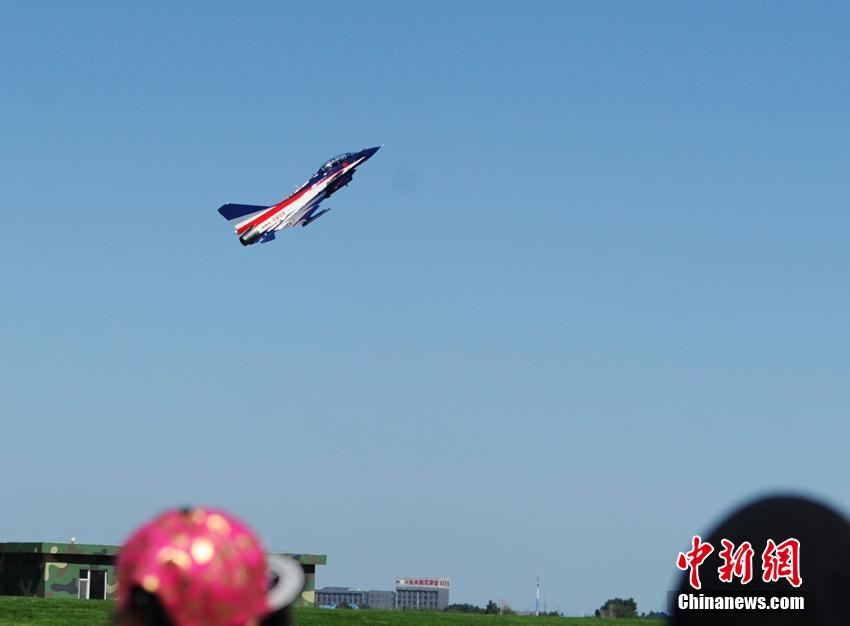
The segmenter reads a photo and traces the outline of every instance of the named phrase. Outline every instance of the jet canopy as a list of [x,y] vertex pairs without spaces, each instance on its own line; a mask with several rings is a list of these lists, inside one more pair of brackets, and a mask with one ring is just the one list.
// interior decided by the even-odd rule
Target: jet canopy
[[323,164],[321,168],[316,172],[318,173],[325,172],[329,171],[338,165],[344,162],[350,162],[354,160],[355,153],[342,153],[337,155],[333,157]]

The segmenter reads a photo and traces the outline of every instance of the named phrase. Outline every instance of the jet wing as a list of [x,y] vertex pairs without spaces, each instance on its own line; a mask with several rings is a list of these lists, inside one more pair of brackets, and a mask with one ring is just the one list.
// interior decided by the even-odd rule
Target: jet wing
[[314,198],[312,202],[305,207],[304,206],[304,211],[301,215],[301,219],[297,220],[300,225],[305,222],[309,222],[311,217],[319,210],[319,205],[329,196],[323,191],[319,195]]
[[275,230],[279,230],[300,225],[306,225],[305,222],[309,222],[319,208],[320,204],[327,198],[327,194],[323,190],[307,204],[296,213],[279,225]]

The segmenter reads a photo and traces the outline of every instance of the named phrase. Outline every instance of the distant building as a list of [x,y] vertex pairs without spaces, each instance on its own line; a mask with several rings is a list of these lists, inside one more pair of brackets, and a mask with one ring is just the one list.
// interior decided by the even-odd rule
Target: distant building
[[388,591],[372,590],[368,592],[368,608],[373,609],[391,610],[395,608],[396,594],[394,591]]
[[[111,599],[116,596],[117,584],[114,562],[121,546],[68,543],[0,543],[0,595],[33,596],[51,598]],[[326,555],[293,554],[292,557],[299,561],[305,574],[305,584],[300,599],[294,603],[298,606],[313,606],[315,595],[315,580],[316,566],[326,564]]]
[[358,608],[365,608],[365,604],[367,600],[365,591],[343,587],[326,587],[316,591],[316,606],[323,608],[335,608],[342,605],[346,605]]
[[326,587],[316,591],[316,606],[323,608],[335,608],[345,605],[355,608],[383,609],[387,610],[395,608],[395,595],[394,591],[366,590],[353,589],[345,587]]
[[449,604],[450,581],[446,579],[422,578],[403,578],[396,580],[395,595],[396,608],[403,610],[444,610]]

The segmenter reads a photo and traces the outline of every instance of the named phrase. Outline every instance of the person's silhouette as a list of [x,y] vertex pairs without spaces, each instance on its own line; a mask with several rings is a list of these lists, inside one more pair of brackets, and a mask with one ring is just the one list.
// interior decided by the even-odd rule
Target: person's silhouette
[[[705,560],[700,572],[702,587],[698,592],[689,585],[689,572],[683,572],[671,607],[670,626],[708,626],[769,624],[775,626],[834,626],[850,624],[850,523],[841,515],[826,505],[805,498],[790,496],[775,496],[760,499],[741,508],[727,518],[703,540],[713,545],[716,551]],[[804,596],[805,610],[773,611],[769,610],[744,612],[719,610],[696,611],[680,609],[677,602],[678,594],[709,595],[733,594],[743,596]],[[800,575],[803,583],[797,588],[784,579],[767,582],[763,581],[762,554],[769,540],[779,543],[794,537],[800,542]],[[722,582],[717,569],[723,562],[719,555],[723,538],[737,546],[749,541],[754,551],[751,582],[742,585],[740,578],[733,577],[731,582]]]

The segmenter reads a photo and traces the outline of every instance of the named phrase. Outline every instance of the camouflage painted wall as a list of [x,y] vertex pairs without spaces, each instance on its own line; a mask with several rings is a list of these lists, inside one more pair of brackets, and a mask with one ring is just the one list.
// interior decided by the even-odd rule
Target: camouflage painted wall
[[311,607],[315,606],[316,574],[317,565],[324,565],[328,562],[326,555],[314,554],[297,554],[287,553],[287,555],[297,560],[301,565],[305,575],[304,587],[300,597],[292,605],[299,607]]
[[[80,570],[105,571],[105,599],[115,599],[117,590],[114,562],[120,547],[88,544],[36,543],[0,543],[0,595],[31,595],[52,598],[79,598]],[[300,598],[295,601],[295,606],[315,606],[316,567],[327,563],[326,555],[300,554],[289,554],[301,564],[305,574],[305,583]]]
[[315,565],[306,565],[302,563],[305,575],[304,587],[300,597],[293,602],[293,606],[303,607],[306,606],[311,607],[315,606],[315,594],[316,584]]
[[100,571],[104,572],[103,592],[108,599],[114,597],[116,588],[113,564],[117,547],[84,544],[32,543],[0,543],[0,595],[27,595],[43,597],[78,598],[80,572],[84,569],[90,572]]
[[105,571],[105,587],[106,599],[113,599],[117,589],[114,564],[115,557],[108,548],[91,551],[76,550],[74,544],[63,544],[61,551],[59,545],[44,544],[48,553],[43,554],[44,562],[44,597],[51,598],[78,598],[80,571],[84,569],[91,571]]

